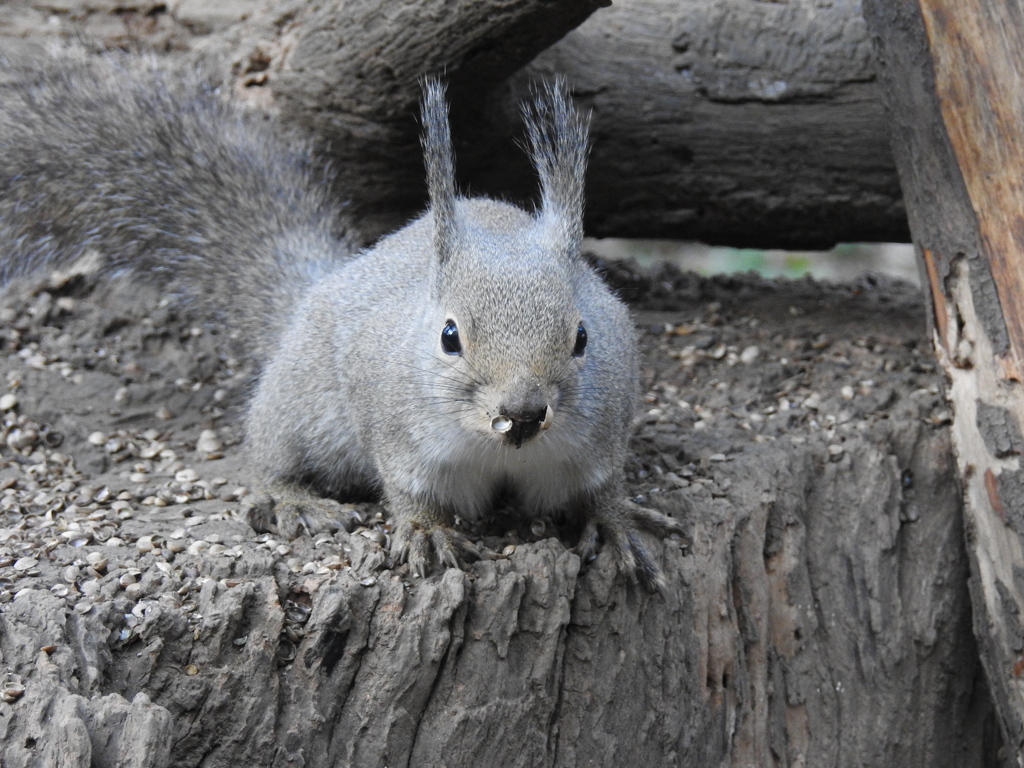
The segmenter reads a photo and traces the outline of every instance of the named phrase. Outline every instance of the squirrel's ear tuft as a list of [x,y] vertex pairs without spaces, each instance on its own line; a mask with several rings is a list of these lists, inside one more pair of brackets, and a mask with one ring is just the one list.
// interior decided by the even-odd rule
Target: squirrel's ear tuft
[[588,151],[589,115],[580,114],[574,107],[564,78],[559,77],[553,82],[540,87],[533,102],[524,105],[523,110],[530,150],[541,183],[541,221],[550,227],[569,253],[578,252],[583,236],[584,181]]
[[444,264],[451,256],[456,246],[454,156],[450,133],[447,103],[444,84],[437,77],[427,77],[422,80],[422,94],[421,118],[423,129],[422,142],[430,203],[434,221],[434,247],[440,264]]

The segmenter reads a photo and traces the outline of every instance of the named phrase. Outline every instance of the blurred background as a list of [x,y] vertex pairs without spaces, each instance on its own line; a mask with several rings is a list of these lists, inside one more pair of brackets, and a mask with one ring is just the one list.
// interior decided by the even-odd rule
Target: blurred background
[[767,277],[782,276],[795,279],[809,274],[818,279],[839,282],[847,282],[866,272],[883,273],[920,285],[913,245],[901,243],[843,243],[827,251],[799,251],[721,247],[692,242],[608,238],[585,240],[584,248],[604,258],[625,259],[631,258],[644,265],[661,260],[671,260],[682,268],[703,274],[743,272],[753,270]]

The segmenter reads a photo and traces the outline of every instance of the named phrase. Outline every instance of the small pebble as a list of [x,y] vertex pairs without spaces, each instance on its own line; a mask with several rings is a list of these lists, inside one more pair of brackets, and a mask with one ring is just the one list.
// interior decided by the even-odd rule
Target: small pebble
[[4,411],[8,411],[14,408],[18,405],[18,397],[12,393],[7,393],[0,397],[0,410]]

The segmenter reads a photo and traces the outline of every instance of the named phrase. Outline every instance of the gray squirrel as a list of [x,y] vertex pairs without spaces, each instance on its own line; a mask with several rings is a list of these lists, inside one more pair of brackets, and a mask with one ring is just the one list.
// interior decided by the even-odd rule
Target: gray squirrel
[[292,534],[339,526],[344,514],[337,500],[355,492],[379,494],[390,516],[392,559],[424,577],[435,563],[453,567],[483,554],[455,526],[455,516],[473,521],[489,513],[497,493],[512,493],[526,515],[560,513],[583,516],[578,552],[585,563],[596,555],[599,537],[611,549],[620,569],[651,590],[665,581],[639,533],[682,533],[678,521],[625,500],[621,477],[638,386],[637,339],[627,310],[581,258],[584,171],[587,157],[587,119],[575,110],[562,84],[546,86],[524,111],[530,152],[540,178],[541,204],[534,214],[498,200],[458,196],[444,90],[438,80],[425,80],[422,108],[423,142],[430,206],[424,215],[360,253],[345,235],[355,227],[330,194],[330,177],[304,139],[219,96],[199,74],[169,70],[140,57],[64,53],[43,66],[15,71],[0,97],[0,279],[42,268],[57,268],[98,252],[106,273],[125,272],[140,280],[155,281],[237,330],[261,368],[246,420],[247,447],[267,490],[249,510],[255,526]]

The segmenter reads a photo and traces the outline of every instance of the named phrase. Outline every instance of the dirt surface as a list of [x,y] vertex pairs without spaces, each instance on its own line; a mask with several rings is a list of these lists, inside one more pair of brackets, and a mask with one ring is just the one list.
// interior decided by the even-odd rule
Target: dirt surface
[[669,541],[657,550],[671,587],[653,597],[624,582],[605,553],[581,571],[571,527],[502,513],[476,535],[507,558],[417,579],[389,566],[386,513],[372,502],[353,504],[357,530],[284,541],[251,530],[244,512],[245,498],[260,485],[247,471],[239,423],[252,375],[231,335],[146,290],[125,283],[95,289],[85,277],[52,276],[11,286],[2,305],[0,502],[0,730],[7,765],[402,765],[765,764],[770,754],[836,764],[987,765],[995,733],[971,635],[958,491],[952,474],[944,406],[916,288],[870,276],[850,285],[764,280],[752,274],[705,279],[664,266],[652,272],[604,264],[608,280],[634,305],[644,351],[644,393],[626,473],[631,497],[684,520],[689,541]]

